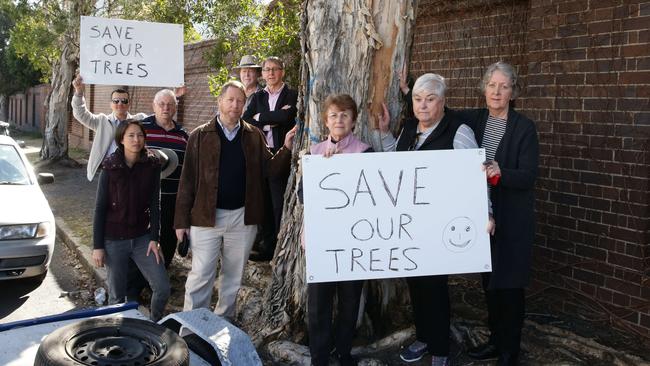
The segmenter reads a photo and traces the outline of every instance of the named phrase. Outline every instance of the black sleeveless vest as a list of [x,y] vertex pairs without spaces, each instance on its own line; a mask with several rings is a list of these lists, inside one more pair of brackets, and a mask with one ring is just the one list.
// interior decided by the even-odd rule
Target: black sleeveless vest
[[[451,111],[445,108],[445,115],[438,125],[417,150],[436,150],[453,149],[453,141],[458,127],[462,124]],[[402,131],[397,144],[396,151],[408,151],[413,144],[417,133],[418,120],[414,118],[405,121]]]

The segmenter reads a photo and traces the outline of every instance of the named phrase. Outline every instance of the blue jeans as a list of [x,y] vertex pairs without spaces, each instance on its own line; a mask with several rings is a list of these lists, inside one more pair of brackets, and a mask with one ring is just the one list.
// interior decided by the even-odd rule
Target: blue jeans
[[129,262],[129,257],[133,260],[149,284],[153,292],[150,305],[151,313],[151,319],[157,321],[161,318],[166,304],[170,294],[170,286],[168,277],[163,261],[156,263],[156,258],[154,254],[146,255],[149,242],[149,234],[144,235],[133,239],[117,240],[105,240],[105,263],[107,271],[107,275],[109,298],[109,304],[115,304],[123,302],[127,294],[127,282]]

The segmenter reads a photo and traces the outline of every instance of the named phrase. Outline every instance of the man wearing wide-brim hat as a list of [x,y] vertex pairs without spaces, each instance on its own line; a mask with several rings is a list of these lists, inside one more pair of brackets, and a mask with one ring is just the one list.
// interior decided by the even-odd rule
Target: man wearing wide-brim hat
[[262,89],[261,85],[259,85],[258,79],[260,78],[261,66],[257,64],[257,59],[252,55],[244,55],[241,59],[238,66],[234,67],[233,70],[239,73],[240,80],[245,87],[246,98],[246,102],[244,106],[244,112],[249,104],[254,93]]

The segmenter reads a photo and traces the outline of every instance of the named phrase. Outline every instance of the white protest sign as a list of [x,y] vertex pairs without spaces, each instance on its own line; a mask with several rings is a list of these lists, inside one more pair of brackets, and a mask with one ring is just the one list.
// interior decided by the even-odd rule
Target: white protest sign
[[184,78],[183,26],[179,24],[170,24],[81,16],[80,43],[80,72],[85,84],[129,85],[169,87],[182,85]]
[[306,155],[302,157],[303,169],[304,216],[307,281],[311,283],[365,279],[389,278],[444,274],[484,272],[491,271],[489,236],[486,231],[488,219],[486,178],[481,166],[486,157],[483,149],[405,152],[340,154],[326,159],[319,155]]

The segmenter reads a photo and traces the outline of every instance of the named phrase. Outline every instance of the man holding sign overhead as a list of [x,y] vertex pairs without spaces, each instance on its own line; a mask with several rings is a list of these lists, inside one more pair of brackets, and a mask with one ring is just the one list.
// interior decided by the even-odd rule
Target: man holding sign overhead
[[87,166],[87,179],[91,181],[104,158],[116,150],[117,146],[114,139],[117,127],[120,122],[129,119],[142,119],[148,116],[142,112],[132,116],[128,111],[130,99],[128,91],[124,89],[115,89],[111,94],[110,106],[112,113],[107,115],[103,113],[94,114],[89,111],[86,105],[84,95],[85,88],[82,77],[79,74],[73,81],[73,86],[75,90],[72,101],[73,116],[83,125],[95,132],[95,136],[93,141]]

